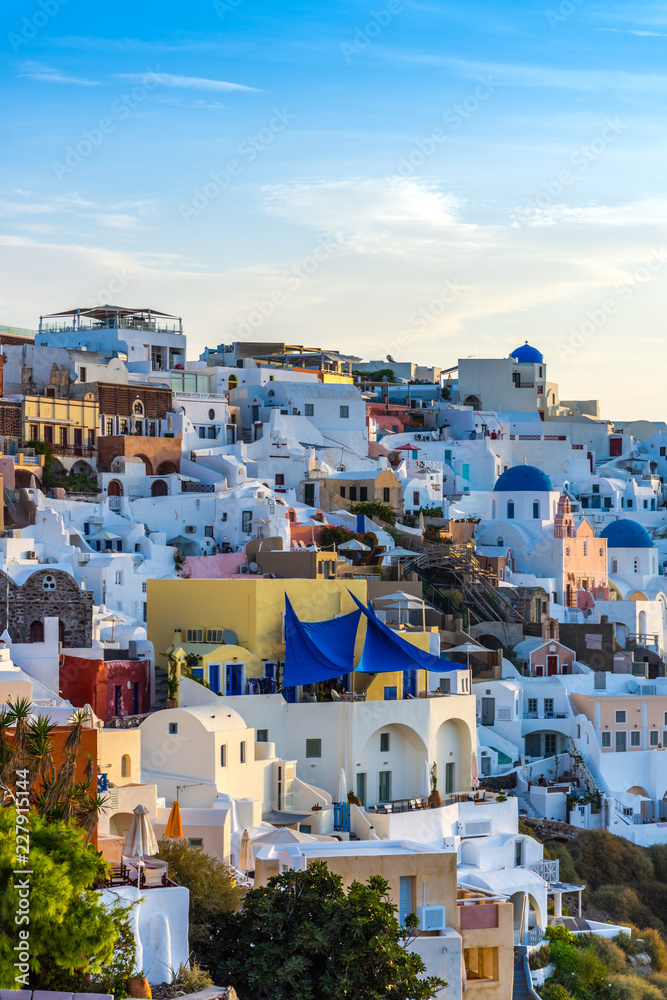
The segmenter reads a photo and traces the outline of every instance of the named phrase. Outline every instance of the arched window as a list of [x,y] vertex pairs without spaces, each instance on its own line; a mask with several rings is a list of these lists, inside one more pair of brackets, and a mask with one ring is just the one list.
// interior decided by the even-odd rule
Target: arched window
[[497,544],[500,548],[501,547],[504,545],[504,540],[502,536],[499,536],[497,539]]
[[121,777],[126,778],[131,776],[131,757],[127,754],[123,754],[121,761]]
[[29,633],[31,643],[44,641],[44,626],[43,621],[34,620],[30,625]]
[[230,374],[228,378],[228,389],[238,388],[238,377],[234,374]]
[[495,498],[492,502],[492,520],[496,520],[496,503]]
[[515,513],[515,506],[513,500],[509,500],[507,503],[507,519],[514,519]]
[[603,547],[600,547],[599,550],[599,556],[602,557],[604,556],[604,551]]
[[533,503],[533,519],[540,519],[540,502],[536,499]]
[[586,557],[588,554],[588,543],[585,539],[583,546],[583,555]]
[[638,557],[635,557],[633,565],[635,573],[639,573],[640,569],[640,561]]
[[136,400],[133,405],[133,412],[135,416],[144,416],[144,408],[142,403],[140,400]]

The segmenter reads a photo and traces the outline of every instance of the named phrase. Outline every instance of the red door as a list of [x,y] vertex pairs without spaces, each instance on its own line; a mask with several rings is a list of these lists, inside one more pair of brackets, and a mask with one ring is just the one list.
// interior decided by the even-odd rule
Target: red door
[[558,655],[547,655],[547,675],[550,676],[558,674]]

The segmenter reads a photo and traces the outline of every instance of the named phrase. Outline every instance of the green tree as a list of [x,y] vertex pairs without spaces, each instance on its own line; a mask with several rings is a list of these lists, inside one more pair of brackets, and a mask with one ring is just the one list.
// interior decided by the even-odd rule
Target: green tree
[[[41,816],[33,810],[29,813],[27,826],[21,826],[29,835],[29,874],[15,875],[18,868],[15,834],[17,827],[17,810],[13,807],[0,809],[0,987],[5,988],[43,988],[61,974],[101,974],[104,967],[114,962],[114,947],[119,932],[113,914],[105,908],[94,886],[105,875],[106,865],[101,855],[86,844],[83,833],[75,824]],[[29,969],[18,968],[13,965],[22,955],[16,949],[27,930],[29,937]],[[27,912],[29,921],[18,923]],[[16,976],[22,974],[28,977],[17,981]]]
[[244,890],[237,886],[229,868],[220,861],[197,848],[192,847],[183,839],[164,838],[159,843],[159,858],[168,862],[170,878],[189,890],[189,940],[195,959],[204,965],[208,965],[210,945],[220,916],[227,912],[236,910],[241,902]]
[[372,876],[365,885],[354,881],[346,894],[340,876],[330,872],[324,862],[314,862],[304,871],[289,871],[271,878],[266,886],[248,891],[241,912],[226,914],[220,919],[209,957],[209,969],[215,981],[233,984],[242,1000],[285,1000],[296,996],[301,1000],[338,1000],[343,997],[377,1000],[391,996],[393,1000],[427,1000],[446,984],[434,977],[418,978],[426,969],[420,957],[402,947],[407,939],[395,916],[396,907],[387,900],[388,883],[379,876]]
[[395,513],[394,508],[387,504],[384,504],[376,500],[371,501],[366,501],[352,505],[350,509],[353,514],[363,514],[371,517],[376,517],[386,522],[391,525],[395,525]]

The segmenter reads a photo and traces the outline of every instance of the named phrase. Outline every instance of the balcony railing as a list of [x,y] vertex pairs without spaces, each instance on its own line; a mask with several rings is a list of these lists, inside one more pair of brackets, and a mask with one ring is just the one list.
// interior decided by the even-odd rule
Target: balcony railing
[[96,456],[96,449],[90,446],[74,445],[66,445],[55,443],[52,445],[55,456],[61,455],[67,457],[79,457],[90,458]]
[[525,866],[529,870],[534,872],[544,879],[549,885],[560,881],[559,874],[559,860],[543,860],[534,864]]

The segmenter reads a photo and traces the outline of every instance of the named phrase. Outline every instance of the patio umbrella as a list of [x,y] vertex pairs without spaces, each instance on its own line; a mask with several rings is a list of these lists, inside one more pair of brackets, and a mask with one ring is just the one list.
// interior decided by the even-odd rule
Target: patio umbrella
[[401,620],[401,611],[404,607],[407,611],[422,609],[422,624],[425,629],[425,601],[401,590],[399,590],[391,594],[375,599],[398,605],[399,617],[399,624]]
[[255,866],[255,862],[249,833],[247,829],[244,829],[241,841],[239,863],[239,870],[247,872],[254,870]]
[[474,752],[472,755],[472,761],[471,772],[473,790],[477,788],[479,784],[478,764],[477,760],[477,756]]
[[158,845],[156,837],[148,816],[148,810],[141,804],[134,809],[134,815],[123,846],[123,855],[142,858],[156,855],[158,851]]
[[345,543],[338,545],[338,549],[346,551],[369,552],[371,548],[357,539],[354,538]]
[[423,798],[428,798],[430,791],[430,774],[428,760],[425,759],[423,763],[421,776],[420,789],[420,796]]
[[337,800],[339,803],[343,803],[347,801],[347,785],[345,769],[340,766],[338,781]]
[[183,831],[180,808],[180,804],[176,799],[172,805],[165,829],[164,834],[165,838],[181,839],[183,836]]

